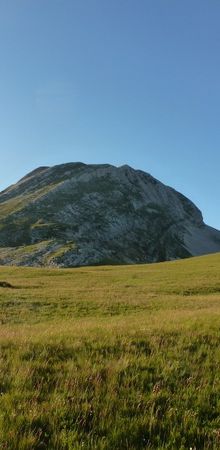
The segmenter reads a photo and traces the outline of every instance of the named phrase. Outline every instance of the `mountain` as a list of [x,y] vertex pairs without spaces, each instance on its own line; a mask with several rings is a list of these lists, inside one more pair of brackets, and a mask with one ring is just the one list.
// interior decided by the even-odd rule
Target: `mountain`
[[169,260],[220,251],[220,232],[204,224],[201,212],[190,200],[170,187],[166,186],[148,174],[140,170],[135,170],[126,165],[117,168],[111,165],[88,165],[81,163],[70,163],[49,167],[40,167],[0,193],[0,264],[9,264],[34,266],[41,265],[66,267],[97,264],[142,263]]

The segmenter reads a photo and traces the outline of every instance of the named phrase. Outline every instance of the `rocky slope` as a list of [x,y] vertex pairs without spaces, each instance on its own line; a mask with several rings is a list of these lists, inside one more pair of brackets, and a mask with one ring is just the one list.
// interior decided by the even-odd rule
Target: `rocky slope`
[[147,173],[124,166],[117,168],[110,165],[86,165],[82,163],[69,163],[51,167],[41,167],[30,173],[15,184],[0,193],[0,264],[75,266],[91,264],[138,263],[161,261],[220,251],[220,232],[204,224],[201,212],[191,201],[173,189],[164,185]]

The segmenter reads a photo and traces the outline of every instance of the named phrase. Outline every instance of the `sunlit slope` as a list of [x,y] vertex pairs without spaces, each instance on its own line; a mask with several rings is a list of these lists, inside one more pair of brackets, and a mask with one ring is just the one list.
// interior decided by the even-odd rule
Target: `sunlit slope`
[[1,325],[0,330],[1,355],[0,364],[0,447],[10,449],[106,449],[190,449],[219,449],[220,409],[220,253],[178,261],[147,265],[90,267],[74,269],[44,269],[9,267],[0,267],[0,280],[10,282],[13,288],[0,288]]

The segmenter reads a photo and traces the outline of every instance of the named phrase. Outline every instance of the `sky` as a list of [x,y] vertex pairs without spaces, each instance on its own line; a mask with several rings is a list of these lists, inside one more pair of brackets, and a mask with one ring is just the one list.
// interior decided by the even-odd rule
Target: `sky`
[[220,210],[219,206],[220,188],[219,178],[220,156],[220,0],[21,0],[0,0],[0,190],[15,182],[27,173],[39,166],[50,166],[66,162],[109,163],[119,166],[125,164],[145,171],[189,197],[202,210],[205,222],[220,229]]

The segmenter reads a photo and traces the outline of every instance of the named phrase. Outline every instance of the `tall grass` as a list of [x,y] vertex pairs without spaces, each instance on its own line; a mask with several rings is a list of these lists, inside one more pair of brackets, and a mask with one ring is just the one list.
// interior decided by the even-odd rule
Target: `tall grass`
[[150,265],[132,266],[83,268],[66,270],[0,267],[0,279],[11,283],[14,288],[0,288],[0,448],[13,450],[50,449],[101,449],[171,449],[175,450],[194,449],[220,449],[220,379],[219,375],[220,359],[220,254],[182,261]]

